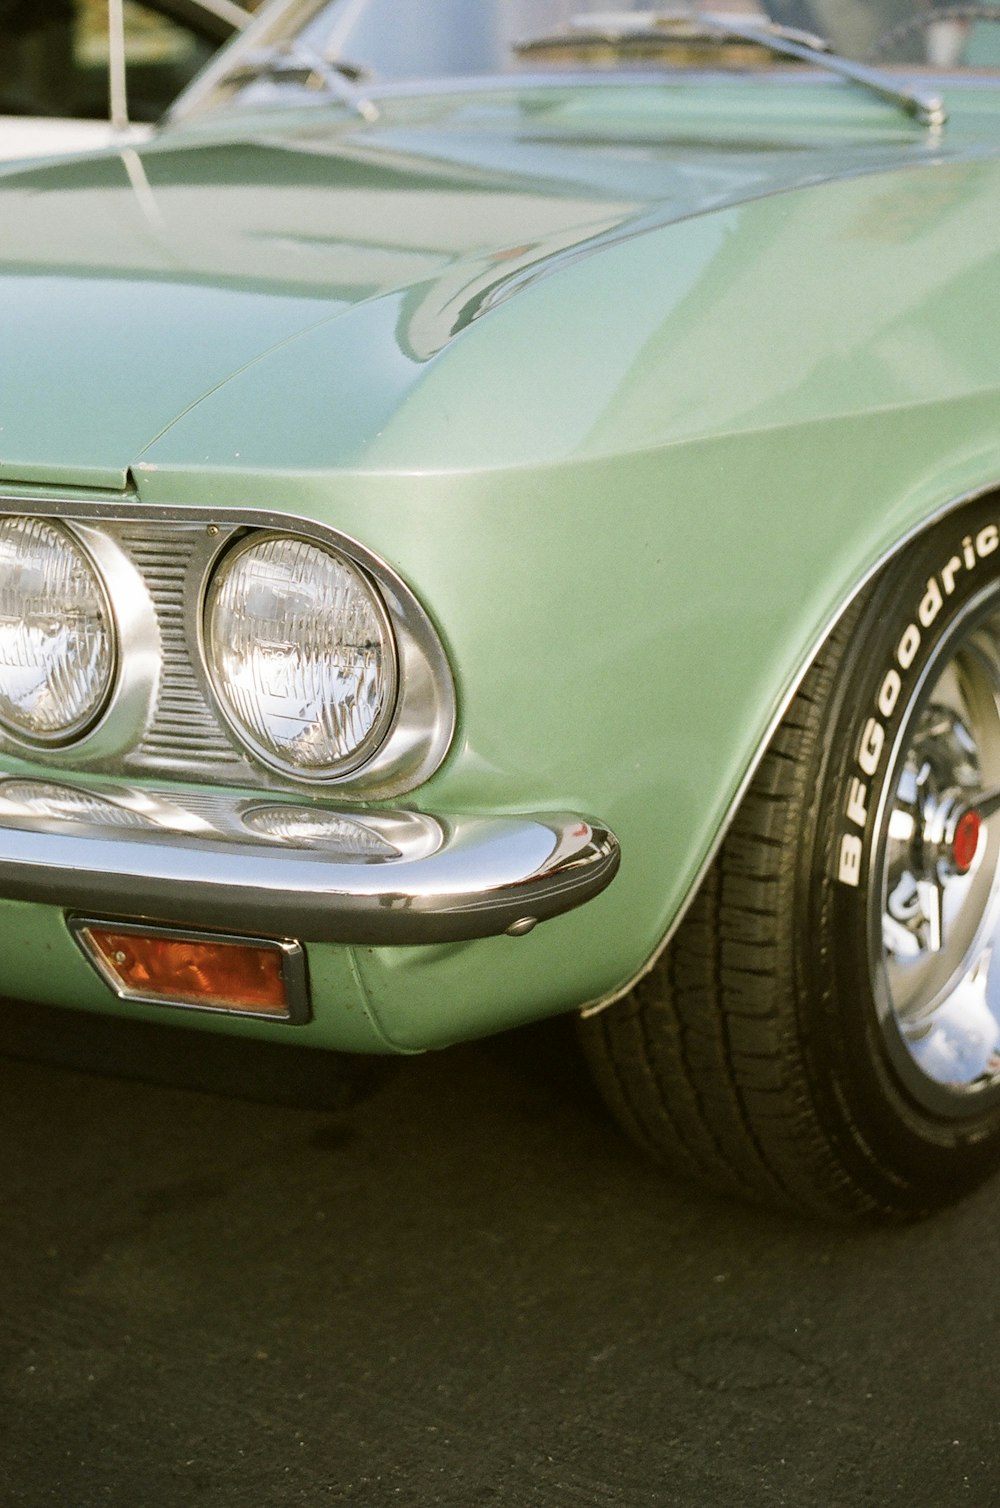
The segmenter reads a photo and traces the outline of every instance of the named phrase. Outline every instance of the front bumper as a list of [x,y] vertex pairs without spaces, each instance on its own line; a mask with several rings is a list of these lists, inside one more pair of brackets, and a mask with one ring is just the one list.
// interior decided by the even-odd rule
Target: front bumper
[[14,778],[0,782],[0,897],[218,931],[293,937],[304,942],[387,945],[453,942],[531,930],[535,924],[581,905],[604,890],[619,869],[619,846],[611,831],[571,814],[438,817],[404,811],[361,812],[300,802],[65,783]]

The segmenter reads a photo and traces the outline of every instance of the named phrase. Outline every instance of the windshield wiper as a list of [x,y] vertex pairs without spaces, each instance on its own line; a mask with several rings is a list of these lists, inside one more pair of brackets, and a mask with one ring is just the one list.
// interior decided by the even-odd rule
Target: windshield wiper
[[346,61],[329,59],[297,40],[291,39],[271,49],[244,54],[226,76],[226,82],[249,82],[261,78],[279,79],[286,76],[301,75],[318,79],[326,92],[345,104],[368,123],[379,120],[379,108],[356,86],[365,76],[365,70]]
[[755,45],[773,54],[811,63],[867,90],[896,105],[928,127],[941,127],[948,117],[941,96],[910,86],[902,86],[882,71],[835,54],[826,39],[761,18],[688,10],[650,10],[645,11],[611,12],[575,18],[567,28],[516,42],[514,49],[521,56],[579,46],[637,47],[666,46],[688,43],[720,43],[735,40]]

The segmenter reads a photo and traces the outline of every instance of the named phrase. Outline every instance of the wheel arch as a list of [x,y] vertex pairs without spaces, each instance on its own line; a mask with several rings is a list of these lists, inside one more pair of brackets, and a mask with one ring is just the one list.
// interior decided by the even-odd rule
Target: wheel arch
[[951,493],[880,549],[839,599],[801,658],[776,704],[765,730],[754,745],[739,784],[729,800],[713,837],[665,933],[639,969],[624,983],[611,992],[582,1006],[579,1013],[584,1017],[593,1016],[626,997],[657,965],[682,924],[720,850],[767,751],[812,665],[835,628],[873,581],[896,561],[917,541],[950,516],[994,496],[1000,503],[1000,478],[995,477],[957,493]]

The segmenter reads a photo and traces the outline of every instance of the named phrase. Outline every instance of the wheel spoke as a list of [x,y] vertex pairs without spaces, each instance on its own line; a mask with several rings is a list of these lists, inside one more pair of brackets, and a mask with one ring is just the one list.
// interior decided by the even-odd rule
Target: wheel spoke
[[925,949],[930,953],[939,953],[943,945],[943,887],[937,879],[917,881],[917,892],[924,925],[922,930]]
[[972,797],[970,805],[984,820],[995,814],[1000,808],[1000,786],[996,786],[980,792]]

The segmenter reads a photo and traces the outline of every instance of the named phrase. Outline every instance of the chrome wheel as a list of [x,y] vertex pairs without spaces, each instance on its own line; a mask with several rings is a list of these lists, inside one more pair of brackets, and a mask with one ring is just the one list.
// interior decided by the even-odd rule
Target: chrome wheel
[[872,889],[874,962],[881,1023],[889,1050],[908,1089],[929,1108],[944,1114],[967,1114],[970,1096],[1000,1090],[1000,948],[998,944],[998,857],[1000,853],[1000,626],[1000,613],[972,603],[929,666],[909,719],[903,724],[882,825],[885,838]]

